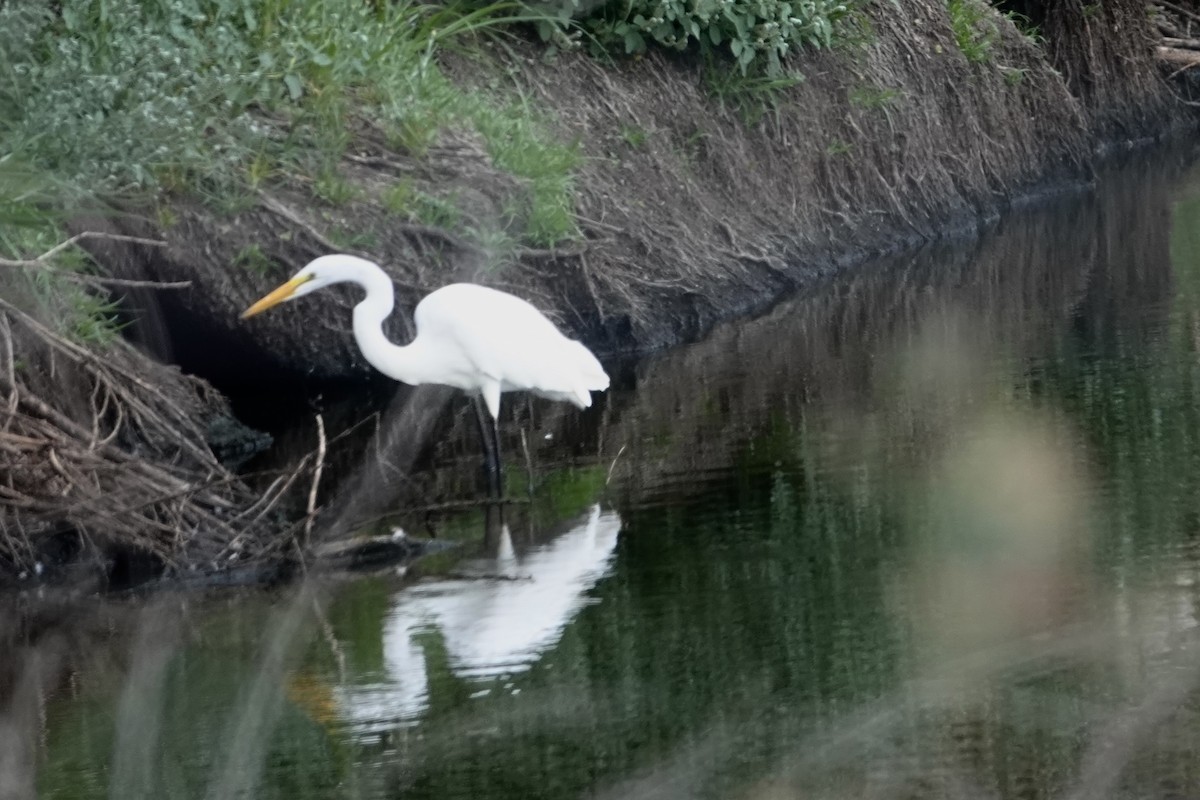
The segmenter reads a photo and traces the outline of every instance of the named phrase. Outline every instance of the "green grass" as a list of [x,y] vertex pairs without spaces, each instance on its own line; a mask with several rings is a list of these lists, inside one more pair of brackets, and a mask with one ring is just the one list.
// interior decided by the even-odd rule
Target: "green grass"
[[527,238],[534,244],[551,245],[578,235],[574,212],[573,174],[581,159],[578,141],[564,144],[548,138],[543,132],[548,126],[525,103],[515,104],[498,113],[491,107],[478,102],[470,118],[486,140],[490,156],[497,167],[525,180],[527,188],[525,226]]
[[826,148],[826,154],[830,156],[837,156],[846,155],[854,151],[853,145],[842,140],[833,140]]
[[878,87],[870,85],[862,85],[854,88],[850,93],[849,97],[850,103],[864,109],[877,109],[891,106],[903,96],[899,90]]
[[1020,68],[1001,66],[1000,69],[1006,83],[1011,86],[1016,86],[1022,83],[1028,77],[1030,70],[1027,68]]
[[805,78],[799,74],[778,74],[771,76],[754,73],[748,74],[729,68],[722,60],[710,56],[705,59],[703,77],[708,93],[723,105],[731,107],[739,113],[744,124],[751,127],[757,125],[767,114],[777,110],[784,98],[787,90],[803,82]]
[[946,0],[956,44],[968,61],[981,64],[990,62],[995,41],[998,34],[995,23],[995,11],[983,0]]
[[334,166],[328,166],[318,174],[312,188],[314,195],[331,205],[340,206],[348,203],[359,195],[358,189],[351,183],[340,175]]
[[413,216],[417,221],[432,226],[446,228],[453,228],[458,226],[461,221],[461,215],[457,207],[452,201],[422,192],[417,192],[413,197],[410,210]]
[[1003,11],[1002,15],[1013,24],[1020,33],[1032,44],[1041,47],[1044,43],[1044,38],[1039,26],[1034,23],[1028,16],[1014,11]]
[[[89,265],[83,250],[70,248],[58,254],[50,271],[36,268],[6,270],[4,280],[5,292],[8,296],[28,298],[33,307],[28,310],[41,321],[52,326],[60,333],[80,343],[102,346],[111,342],[120,331],[116,302],[88,291],[83,285],[63,277],[62,272],[85,272]],[[44,253],[67,237],[56,219],[45,214],[42,207],[13,200],[11,193],[5,202],[0,203],[0,257],[21,258]],[[4,182],[0,173],[0,196],[3,196]]]
[[355,190],[335,169],[359,120],[383,131],[390,146],[419,157],[445,128],[471,128],[483,135],[496,167],[526,180],[532,240],[549,241],[574,234],[572,171],[578,162],[577,147],[556,141],[522,103],[498,103],[452,85],[437,68],[437,52],[513,19],[516,4],[498,3],[478,8],[398,2],[369,3],[328,0],[64,0],[58,8],[33,0],[16,0],[0,6],[0,133],[13,157],[68,184],[99,195],[185,191],[215,200],[216,207],[238,207],[249,189],[278,178],[299,177],[324,201],[338,206],[355,198]]
[[270,274],[274,267],[272,260],[267,256],[258,244],[251,244],[241,249],[235,257],[234,263],[238,266],[263,276]]
[[650,136],[645,129],[635,125],[621,125],[620,134],[623,140],[632,148],[639,149],[643,147]]

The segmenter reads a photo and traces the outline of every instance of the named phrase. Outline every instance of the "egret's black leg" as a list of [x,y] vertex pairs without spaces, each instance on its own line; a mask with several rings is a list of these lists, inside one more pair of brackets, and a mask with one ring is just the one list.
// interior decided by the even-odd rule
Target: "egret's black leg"
[[497,499],[502,499],[504,495],[501,449],[498,430],[498,420],[492,418],[490,427],[491,431],[493,445],[492,450],[494,457],[494,464],[492,470],[495,477],[495,483],[494,492]]
[[475,409],[485,456],[484,470],[487,476],[489,488],[489,495],[495,499],[501,498],[503,493],[500,465],[498,438],[495,421],[485,407],[481,397],[475,396],[473,404]]
[[500,504],[490,504],[485,508],[484,517],[484,534],[483,539],[485,552],[493,556],[498,553],[504,524],[504,506]]

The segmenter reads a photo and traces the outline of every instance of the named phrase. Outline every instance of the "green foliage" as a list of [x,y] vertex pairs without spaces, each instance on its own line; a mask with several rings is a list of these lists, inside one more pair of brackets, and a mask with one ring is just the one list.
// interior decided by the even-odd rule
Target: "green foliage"
[[1023,82],[1027,77],[1030,69],[1013,67],[1001,66],[1000,69],[1006,83],[1011,86],[1016,86]]
[[834,139],[826,148],[826,154],[832,156],[836,156],[847,155],[853,151],[853,145],[844,141],[839,139]]
[[1001,14],[1011,22],[1022,35],[1032,44],[1036,46],[1041,46],[1044,41],[1044,39],[1039,26],[1034,23],[1028,16],[1014,11],[1005,11]]
[[379,239],[374,233],[358,231],[340,226],[335,226],[325,234],[339,249],[370,251],[379,246]]
[[[59,271],[83,271],[88,264],[79,249],[68,249],[57,256],[52,266],[55,271],[34,269],[4,271],[6,292],[16,286],[18,295],[34,299],[39,317],[62,334],[81,342],[105,344],[119,331],[114,304],[89,292],[80,284],[67,279]],[[19,163],[10,156],[0,157],[0,257],[15,259],[33,258],[51,249],[68,236],[51,210],[53,201],[61,189],[51,178]]]
[[527,213],[514,215],[524,219],[527,238],[535,244],[550,245],[575,235],[573,173],[581,159],[578,142],[565,145],[551,141],[539,134],[537,120],[527,106],[515,105],[503,113],[496,113],[486,106],[477,107],[472,118],[476,127],[485,137],[489,152],[496,166],[518,177],[526,179],[528,190],[526,201]]
[[318,197],[331,205],[339,206],[344,205],[354,199],[358,193],[354,185],[341,176],[335,167],[329,166],[320,172],[313,184],[313,193]]
[[410,5],[388,4],[377,11],[366,4],[278,0],[264,4],[240,0],[161,0],[145,3],[128,0],[66,0],[58,17],[41,4],[16,2],[0,10],[0,27],[13,33],[2,49],[11,66],[9,94],[17,98],[14,132],[48,169],[103,190],[154,185],[162,171],[172,169],[204,178],[225,177],[231,165],[247,159],[247,146],[272,132],[266,122],[246,112],[255,107],[281,112],[299,133],[292,139],[334,146],[348,94],[374,77],[389,76],[388,94],[421,95],[419,70],[422,58],[408,38],[394,35],[422,21],[421,11]]
[[544,179],[534,181],[529,210],[525,225],[528,239],[534,244],[548,246],[576,236],[577,228],[570,195],[557,179]]
[[868,109],[884,108],[893,105],[895,101],[901,97],[902,93],[898,90],[866,85],[861,85],[853,89],[849,95],[849,99],[852,104],[861,108]]
[[71,302],[67,333],[78,342],[101,345],[110,344],[123,326],[117,315],[119,303],[96,296],[77,286],[59,287],[57,291],[61,293],[65,290]]
[[371,120],[395,147],[419,156],[445,127],[470,127],[482,133],[498,167],[526,178],[535,166],[540,175],[529,183],[533,206],[572,207],[570,175],[549,175],[549,170],[570,170],[577,162],[574,148],[555,143],[520,105],[497,107],[481,96],[456,88],[439,72],[433,56],[456,39],[513,19],[511,4],[497,3],[473,10],[408,1],[377,3],[329,0],[65,0],[60,4],[16,0],[0,6],[0,130],[8,151],[64,181],[100,194],[163,189],[199,192],[223,207],[269,178],[296,174],[327,202],[339,205],[353,198],[354,189],[331,169],[348,145],[355,117]]
[[623,140],[630,146],[634,148],[641,148],[646,142],[648,138],[648,134],[643,128],[633,125],[621,125],[620,134]]
[[275,265],[258,244],[257,243],[241,248],[234,260],[235,264],[261,275],[266,275],[271,273]]
[[461,219],[457,206],[451,201],[422,192],[417,192],[413,197],[411,211],[417,220],[428,225],[448,228],[457,226]]
[[771,110],[777,108],[778,102],[784,91],[803,82],[804,78],[799,75],[774,75],[746,74],[739,70],[731,70],[717,59],[709,57],[706,61],[704,79],[709,92],[723,103],[731,106],[738,111],[746,125],[754,125]]
[[411,181],[403,179],[398,181],[383,191],[381,199],[385,208],[392,213],[399,215],[408,215],[413,206],[416,195],[416,190]]
[[985,63],[990,61],[994,44],[998,34],[995,22],[996,12],[983,0],[946,0],[953,32],[958,48],[971,63]]
[[692,45],[728,53],[743,73],[751,70],[762,71],[773,77],[783,74],[782,60],[789,52],[805,46],[817,48],[828,47],[833,43],[835,24],[849,14],[851,3],[846,0],[805,0],[798,2],[783,0],[629,0],[621,4],[603,4],[592,14],[593,5],[579,0],[562,0],[558,14],[538,23],[539,31],[546,40],[561,41],[562,31],[579,18],[585,31],[601,46],[620,49],[630,54],[643,52],[650,42],[675,50],[683,50]]
[[[103,345],[110,343],[122,327],[117,315],[118,303],[106,297],[97,295],[81,284],[64,277],[64,273],[84,272],[89,265],[82,250],[70,248],[58,253],[47,269],[30,268],[5,273],[19,289],[17,295],[32,298],[36,316],[63,335],[81,343]],[[37,216],[38,211],[30,210],[10,217],[0,216],[0,257],[31,258],[47,251],[68,236],[52,218]],[[14,203],[10,208],[20,207]]]

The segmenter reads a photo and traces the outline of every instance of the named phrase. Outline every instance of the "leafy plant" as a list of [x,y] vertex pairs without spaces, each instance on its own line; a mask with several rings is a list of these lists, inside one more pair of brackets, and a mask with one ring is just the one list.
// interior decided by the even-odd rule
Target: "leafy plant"
[[1001,66],[1000,69],[1006,83],[1011,86],[1015,86],[1021,84],[1027,77],[1030,71],[1028,68],[1024,68]]
[[451,201],[418,191],[413,197],[411,211],[415,218],[424,224],[448,228],[456,226],[460,220],[461,216],[455,204]]
[[55,4],[16,0],[0,5],[0,129],[8,152],[19,152],[41,171],[98,195],[164,189],[202,194],[220,210],[254,195],[245,192],[269,179],[297,175],[330,203],[346,203],[355,189],[331,171],[348,145],[355,117],[369,120],[398,148],[419,156],[445,127],[463,127],[481,132],[498,167],[530,180],[535,205],[572,206],[570,175],[549,173],[574,168],[574,148],[554,142],[521,104],[502,106],[452,85],[437,69],[435,53],[461,38],[516,19],[514,3],[500,2],[476,8],[401,0],[380,3],[313,0],[65,0]]
[[993,47],[998,33],[994,19],[995,11],[983,0],[947,0],[952,29],[958,48],[971,63],[985,63],[991,60]]
[[330,166],[322,170],[313,183],[313,191],[315,195],[331,205],[339,206],[344,205],[354,199],[358,193],[354,185],[348,181],[338,173],[335,167]]
[[244,247],[238,252],[234,259],[235,264],[261,275],[269,274],[275,265],[258,244],[254,243]]
[[622,125],[620,129],[620,134],[622,138],[630,147],[637,148],[641,148],[646,142],[648,138],[648,134],[646,130],[636,125]]
[[802,0],[796,3],[785,0],[631,0],[619,5],[602,5],[593,13],[594,6],[581,0],[563,0],[556,12],[537,24],[544,39],[555,41],[580,17],[585,30],[601,46],[619,48],[630,54],[643,52],[650,43],[681,51],[692,45],[728,52],[743,73],[760,69],[772,77],[783,74],[782,59],[792,50],[807,46],[816,48],[829,47],[833,42],[835,24],[850,12],[848,0]]
[[580,162],[579,142],[563,144],[546,140],[537,133],[537,120],[530,108],[523,104],[509,109],[507,114],[495,113],[480,107],[473,116],[474,125],[484,136],[491,156],[496,166],[527,181],[529,213],[525,215],[526,235],[535,244],[550,245],[575,235],[573,171]]
[[891,105],[903,94],[898,90],[867,85],[863,85],[854,88],[849,95],[849,100],[854,105],[866,109],[874,109],[886,107]]
[[416,190],[410,180],[404,179],[398,181],[383,191],[381,199],[385,208],[396,215],[406,215],[410,213],[415,202]]
[[525,225],[528,238],[535,244],[549,246],[565,239],[573,238],[577,232],[569,181],[565,187],[555,178],[544,178],[534,181],[530,201],[530,211]]
[[1032,44],[1039,46],[1043,45],[1044,39],[1040,27],[1028,16],[1015,11],[1003,11],[1002,16],[1009,20],[1024,37]]
[[730,70],[716,58],[709,56],[703,74],[708,91],[716,98],[738,110],[746,125],[754,125],[771,110],[776,109],[784,91],[803,82],[803,75],[783,75],[771,76],[756,74],[745,74],[738,70]]
[[853,151],[853,145],[844,141],[840,140],[833,140],[826,148],[827,155],[834,156],[846,155]]

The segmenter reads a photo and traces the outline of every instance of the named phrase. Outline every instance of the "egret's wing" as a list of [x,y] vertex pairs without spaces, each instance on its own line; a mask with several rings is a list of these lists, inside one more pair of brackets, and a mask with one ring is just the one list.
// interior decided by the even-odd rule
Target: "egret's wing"
[[486,381],[499,381],[505,389],[530,390],[585,405],[590,403],[590,390],[606,388],[609,380],[592,354],[581,344],[563,336],[541,312],[520,298],[488,288],[470,284],[455,284],[431,293],[417,308],[414,318],[421,336],[429,336],[461,354],[478,372],[481,390]]

